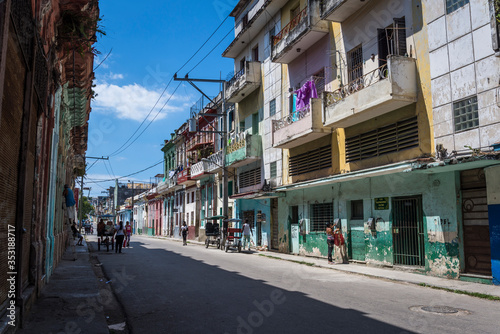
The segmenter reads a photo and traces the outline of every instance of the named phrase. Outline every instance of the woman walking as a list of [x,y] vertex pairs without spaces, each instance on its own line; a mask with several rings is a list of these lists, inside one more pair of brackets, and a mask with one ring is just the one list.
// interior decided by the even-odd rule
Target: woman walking
[[130,239],[132,232],[132,228],[129,222],[127,220],[125,228],[125,239],[123,245],[123,247],[129,247]]
[[182,226],[181,229],[182,236],[183,240],[183,245],[187,245],[188,226],[187,225],[185,221],[184,221]]
[[331,223],[327,223],[326,228],[327,239],[328,251],[328,264],[333,264],[332,253],[334,246],[334,240],[335,240],[333,228]]
[[122,253],[122,247],[124,239],[125,234],[124,233],[124,228],[122,220],[121,222],[120,220],[119,224],[116,229],[116,233],[115,238],[116,242],[115,249],[115,253]]

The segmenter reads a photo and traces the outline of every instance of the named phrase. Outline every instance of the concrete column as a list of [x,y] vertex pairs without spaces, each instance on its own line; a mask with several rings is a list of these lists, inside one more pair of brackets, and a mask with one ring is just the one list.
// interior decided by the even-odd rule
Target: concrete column
[[491,261],[493,281],[494,285],[500,285],[500,165],[496,165],[485,169],[487,189],[487,200],[488,208],[489,226],[491,250]]

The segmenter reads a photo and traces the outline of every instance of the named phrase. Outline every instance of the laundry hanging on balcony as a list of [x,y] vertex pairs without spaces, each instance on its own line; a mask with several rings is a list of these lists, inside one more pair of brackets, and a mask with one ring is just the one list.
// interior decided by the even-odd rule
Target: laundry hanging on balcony
[[[314,81],[315,80],[309,80],[298,90],[297,90],[293,93],[297,94],[296,101],[296,111],[299,111],[303,109],[309,105],[311,97],[312,98],[318,98],[316,87]],[[298,115],[296,116],[294,112],[294,117],[298,117]]]

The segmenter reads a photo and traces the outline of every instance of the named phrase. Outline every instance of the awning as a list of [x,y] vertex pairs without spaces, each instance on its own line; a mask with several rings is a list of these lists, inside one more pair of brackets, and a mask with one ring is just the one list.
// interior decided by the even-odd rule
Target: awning
[[201,220],[217,220],[222,219],[226,216],[221,215],[217,215],[217,216],[206,217]]

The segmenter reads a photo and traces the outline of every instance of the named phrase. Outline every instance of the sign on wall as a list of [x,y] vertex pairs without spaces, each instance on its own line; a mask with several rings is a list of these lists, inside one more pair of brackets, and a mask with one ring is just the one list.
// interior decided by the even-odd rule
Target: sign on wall
[[381,198],[375,198],[374,201],[374,209],[377,210],[388,210],[389,208],[389,198],[387,197],[383,197]]

